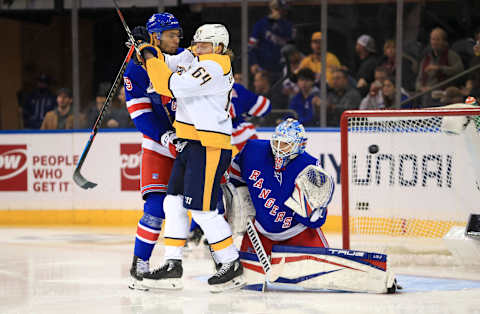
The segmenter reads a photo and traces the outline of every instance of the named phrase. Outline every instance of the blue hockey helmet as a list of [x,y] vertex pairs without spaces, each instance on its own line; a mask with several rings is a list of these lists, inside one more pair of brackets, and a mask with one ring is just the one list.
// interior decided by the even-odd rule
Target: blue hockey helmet
[[305,129],[301,123],[294,119],[288,118],[277,126],[273,135],[270,141],[270,145],[275,159],[275,169],[278,170],[283,168],[291,160],[300,154],[304,153],[305,151],[307,140]]
[[178,20],[174,15],[170,13],[165,12],[163,13],[157,13],[152,15],[147,22],[146,27],[148,32],[152,34],[153,33],[159,33],[160,35],[163,31],[175,29],[179,29],[182,35],[182,29]]

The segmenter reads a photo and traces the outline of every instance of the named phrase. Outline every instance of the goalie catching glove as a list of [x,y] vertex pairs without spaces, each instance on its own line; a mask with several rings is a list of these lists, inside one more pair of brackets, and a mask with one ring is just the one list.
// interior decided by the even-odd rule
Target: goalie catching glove
[[160,141],[162,146],[168,148],[173,157],[176,157],[177,152],[181,152],[187,144],[187,142],[186,141],[182,141],[177,137],[175,132],[173,131],[169,130],[162,135]]
[[310,165],[301,171],[295,180],[295,187],[291,197],[290,197],[285,201],[285,205],[292,209],[297,214],[304,218],[309,218],[310,222],[316,222],[320,219],[325,221],[327,214],[327,206],[331,200],[334,189],[334,184],[331,176],[318,166]]

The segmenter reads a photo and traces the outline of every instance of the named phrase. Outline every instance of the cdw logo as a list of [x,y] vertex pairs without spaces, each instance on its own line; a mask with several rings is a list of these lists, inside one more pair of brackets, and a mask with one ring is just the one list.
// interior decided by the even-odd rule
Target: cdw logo
[[120,167],[121,175],[121,191],[139,191],[140,187],[140,175],[141,153],[141,144],[120,144],[120,159],[121,163]]
[[0,191],[27,191],[28,187],[27,166],[27,145],[0,145]]

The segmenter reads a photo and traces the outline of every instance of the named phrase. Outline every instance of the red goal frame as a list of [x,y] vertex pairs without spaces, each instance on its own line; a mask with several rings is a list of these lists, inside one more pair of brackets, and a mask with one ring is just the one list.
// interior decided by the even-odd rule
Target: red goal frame
[[352,117],[396,117],[443,116],[480,115],[480,108],[444,108],[409,110],[350,110],[343,112],[340,121],[341,145],[341,178],[342,208],[342,245],[344,249],[350,249],[350,235],[349,212],[349,186],[348,173],[349,169],[348,160],[348,119]]

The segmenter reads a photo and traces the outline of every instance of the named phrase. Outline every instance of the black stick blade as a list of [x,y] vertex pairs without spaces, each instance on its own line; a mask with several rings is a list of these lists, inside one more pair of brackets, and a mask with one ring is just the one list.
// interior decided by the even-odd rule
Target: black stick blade
[[89,181],[85,179],[78,170],[76,170],[74,171],[73,178],[74,182],[79,186],[84,189],[86,189],[93,188],[97,186],[97,184]]

